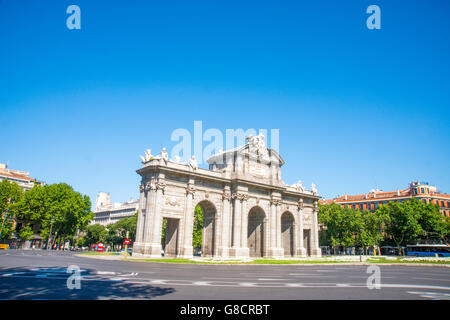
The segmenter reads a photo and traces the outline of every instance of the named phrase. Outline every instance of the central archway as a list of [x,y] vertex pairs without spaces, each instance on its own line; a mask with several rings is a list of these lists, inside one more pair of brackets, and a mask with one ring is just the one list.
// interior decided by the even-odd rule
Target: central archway
[[201,209],[202,213],[202,242],[201,249],[203,257],[211,257],[215,255],[216,237],[215,233],[216,225],[216,214],[217,212],[214,204],[209,201],[205,200],[197,204]]
[[250,257],[264,257],[264,224],[265,214],[262,208],[258,207],[253,207],[250,211],[248,215],[248,237],[247,244],[249,249],[249,253]]

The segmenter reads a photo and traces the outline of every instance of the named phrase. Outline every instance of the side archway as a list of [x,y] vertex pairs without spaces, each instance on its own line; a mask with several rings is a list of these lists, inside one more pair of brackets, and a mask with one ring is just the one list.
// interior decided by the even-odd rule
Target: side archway
[[216,245],[216,240],[217,238],[215,233],[216,227],[216,218],[217,212],[216,208],[213,203],[207,200],[203,200],[197,204],[201,209],[203,214],[202,215],[202,244],[201,249],[203,257],[210,257],[214,256],[215,249]]
[[284,249],[284,257],[290,257],[294,256],[295,252],[295,247],[294,234],[295,230],[294,226],[295,222],[294,216],[289,212],[287,211],[282,214],[281,219],[281,227],[282,245]]
[[250,257],[263,257],[265,249],[264,246],[264,227],[265,213],[263,209],[259,207],[254,207],[249,211],[248,218],[248,225],[247,244],[249,249],[249,253]]

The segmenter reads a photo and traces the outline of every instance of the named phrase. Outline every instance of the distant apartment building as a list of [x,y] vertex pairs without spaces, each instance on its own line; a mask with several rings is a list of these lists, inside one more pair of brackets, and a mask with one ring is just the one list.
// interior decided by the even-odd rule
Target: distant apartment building
[[[25,192],[33,188],[35,184],[43,185],[43,182],[37,181],[36,179],[30,178],[30,173],[23,171],[9,169],[7,165],[3,163],[0,163],[0,181],[6,180],[17,183]],[[12,234],[12,239],[3,239],[3,242],[8,243],[11,247],[36,248],[40,248],[42,245],[42,238],[39,233],[40,233],[40,228],[41,226],[37,223],[31,223],[30,226],[34,233],[30,240],[26,240],[23,244],[16,232]],[[9,218],[13,223],[13,228],[21,228],[21,221],[19,221],[14,218]]]
[[43,183],[36,180],[32,178],[29,177],[30,173],[28,172],[21,171],[8,169],[7,165],[3,163],[0,163],[0,181],[5,180],[12,181],[10,182],[15,182],[26,191],[32,188],[35,184],[39,184],[42,185]]
[[100,224],[105,226],[109,224],[113,224],[121,219],[128,217],[133,217],[137,210],[138,210],[139,200],[130,199],[130,201],[121,203],[111,203],[110,198],[110,193],[100,192],[97,197],[94,209],[94,213],[95,215],[92,224]]
[[343,207],[347,206],[354,209],[374,211],[382,204],[387,204],[392,201],[400,201],[398,202],[406,201],[412,198],[416,198],[428,204],[437,204],[440,208],[441,213],[445,216],[450,217],[450,194],[442,193],[434,186],[429,185],[429,183],[416,181],[411,183],[407,189],[386,192],[381,190],[371,190],[369,193],[357,195],[346,195],[338,197],[334,199],[321,200],[321,204],[337,203]]

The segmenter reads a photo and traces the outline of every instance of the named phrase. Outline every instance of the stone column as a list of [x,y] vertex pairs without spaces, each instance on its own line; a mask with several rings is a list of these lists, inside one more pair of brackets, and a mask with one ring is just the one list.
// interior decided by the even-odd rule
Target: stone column
[[133,244],[133,255],[142,255],[143,253],[143,243],[144,233],[145,211],[145,206],[146,200],[145,185],[141,183],[140,190],[140,201],[138,211],[138,215],[136,231],[136,240]]
[[231,204],[230,206],[231,195],[229,187],[225,187],[225,189],[222,195],[222,231],[216,234],[221,234],[221,245],[219,248],[219,256],[224,257],[229,257],[229,250],[231,246],[230,240],[230,210]]
[[156,251],[157,247],[156,244],[158,244],[159,248],[159,255],[161,255],[161,242],[162,224],[163,216],[162,218],[161,212],[163,200],[163,193],[166,185],[163,181],[158,181],[156,184],[156,188],[155,209],[155,213],[153,233],[153,241]]
[[[281,201],[279,201],[276,206],[276,236],[277,248],[282,248],[282,239],[281,220]],[[283,256],[284,254],[284,248],[283,250]]]
[[193,187],[194,183],[190,181],[186,188],[185,210],[184,213],[185,225],[184,232],[183,247],[182,254],[183,258],[192,258],[193,256],[192,233],[193,235],[193,223],[194,213],[193,202],[194,196],[196,189]]
[[281,257],[284,255],[284,251],[281,245],[281,225],[280,208],[282,201],[278,199],[271,199],[271,214],[270,218],[271,240],[270,238],[271,244],[270,255],[273,257]]
[[264,218],[264,224],[263,222],[264,228],[264,233],[263,231],[264,241],[263,256],[266,257],[270,255],[270,232],[269,228],[270,222],[269,224],[269,220],[266,216],[266,218]]
[[312,229],[313,235],[312,255],[316,257],[321,257],[321,250],[319,246],[318,227],[318,206],[317,201],[314,202],[313,213],[313,227]]
[[300,257],[305,257],[306,255],[306,250],[304,246],[303,225],[303,210],[304,206],[303,199],[300,199],[298,203],[298,212],[297,216],[298,220],[298,247],[296,251],[296,255]]
[[241,223],[241,200],[239,199],[237,194],[233,194],[233,200],[234,204],[233,209],[233,239],[232,248],[236,248],[240,247],[240,243]]
[[222,214],[216,209],[216,211],[214,221],[214,228],[213,232],[214,237],[213,250],[213,257],[215,257],[220,256],[220,252],[219,248],[222,247],[222,239],[219,235],[221,234],[222,226]]
[[[147,191],[146,211],[145,220],[144,236],[143,240],[144,246],[143,255],[150,257],[161,257],[161,224],[162,218],[161,213],[162,191],[165,186],[164,182],[156,182],[156,178],[152,177],[151,181],[147,182],[144,189]],[[157,229],[159,225],[159,232]],[[157,238],[159,233],[159,239]]]
[[247,207],[242,203],[245,197],[245,195],[241,193],[235,193],[231,196],[234,202],[233,211],[233,242],[232,246],[230,250],[230,256],[240,258],[247,258],[249,255],[249,248],[242,248],[242,241],[241,243],[243,237],[242,232],[242,225],[243,213],[243,207]]
[[243,195],[242,197],[241,218],[241,247],[244,249],[248,249],[248,218],[247,205],[247,201],[249,197],[248,195]]

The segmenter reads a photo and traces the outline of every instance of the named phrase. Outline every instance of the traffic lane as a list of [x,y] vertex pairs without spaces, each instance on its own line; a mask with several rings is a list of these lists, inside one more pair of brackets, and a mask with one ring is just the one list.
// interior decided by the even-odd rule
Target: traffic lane
[[120,274],[111,275],[93,270],[81,270],[81,279],[79,289],[70,289],[67,280],[69,276],[63,268],[34,268],[30,269],[18,268],[10,268],[0,273],[0,299],[7,299],[162,299],[215,300],[247,300],[251,299],[260,300],[336,299],[374,299],[378,300],[389,299],[420,299],[420,296],[413,296],[408,292],[400,288],[378,289],[368,289],[364,284],[304,283],[299,286],[291,286],[295,283],[286,284],[278,283],[223,282],[219,281],[205,282],[180,281],[176,279],[164,280],[141,279],[130,277],[121,278]]
[[[222,280],[235,279],[239,280],[278,279],[282,282],[289,282],[310,279],[321,282],[332,281],[337,282],[342,281],[363,280],[369,277],[366,266],[313,265],[309,266],[294,266],[288,265],[274,266],[260,265],[262,266],[218,265],[174,264],[166,264],[146,262],[124,261],[112,261],[80,257],[64,254],[51,254],[47,256],[39,256],[31,252],[22,255],[19,251],[16,255],[12,255],[5,261],[6,265],[19,266],[27,265],[32,266],[67,266],[72,263],[83,267],[90,267],[106,271],[121,272],[125,270],[132,272],[139,272],[140,276],[148,278],[155,277],[172,279],[173,278],[204,280]],[[380,266],[382,280],[396,280],[408,283],[412,281],[430,283],[448,283],[450,276],[449,268],[437,267],[391,266]],[[0,266],[4,264],[0,256]]]
[[[67,267],[69,263],[98,270],[117,273],[124,271],[138,273],[138,275],[126,281],[144,281],[144,284],[150,285],[154,283],[160,284],[167,280],[171,286],[181,282],[182,286],[200,287],[209,286],[236,287],[240,293],[247,285],[251,288],[254,282],[262,289],[267,288],[274,291],[278,285],[284,290],[291,288],[285,286],[291,284],[304,286],[313,286],[312,290],[318,290],[320,284],[322,289],[333,290],[338,284],[342,290],[351,284],[356,291],[360,287],[364,287],[368,276],[366,266],[321,265],[301,266],[293,266],[289,265],[277,266],[200,265],[189,264],[183,265],[140,262],[109,261],[77,257],[69,257],[65,255],[53,255],[44,258],[27,254],[25,265],[58,266],[63,266]],[[402,285],[413,285],[413,287],[403,286],[404,291],[410,289],[415,290],[427,285],[435,289],[439,286],[448,286],[448,268],[432,267],[400,266],[380,266],[382,285],[387,284]],[[24,256],[20,254],[15,257],[11,257],[7,259],[11,264],[14,260],[20,265],[24,265]],[[417,277],[426,274],[428,278]],[[388,288],[392,291],[396,288]]]

